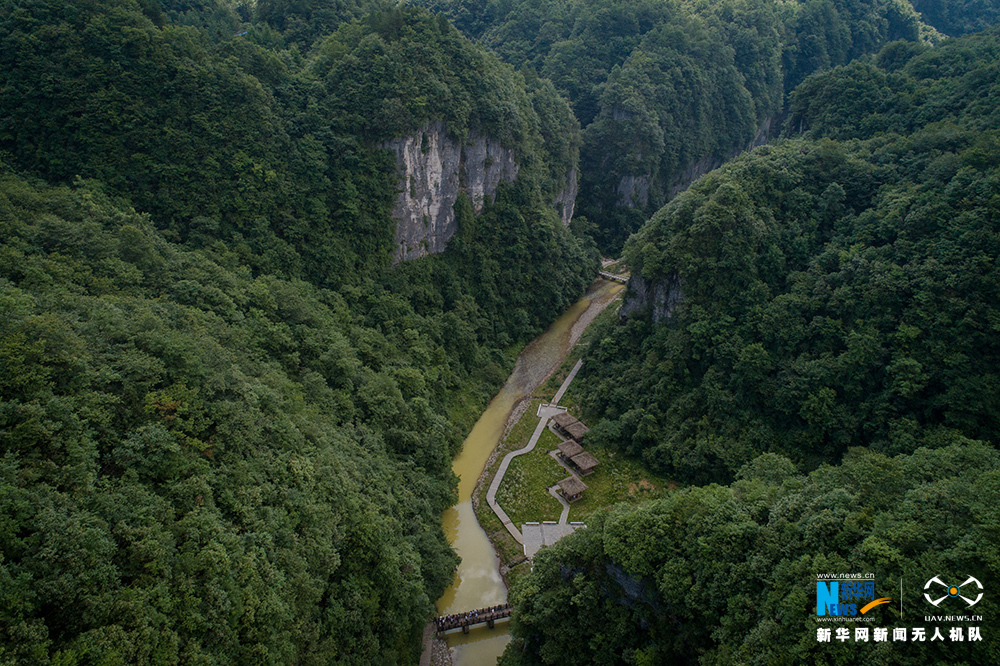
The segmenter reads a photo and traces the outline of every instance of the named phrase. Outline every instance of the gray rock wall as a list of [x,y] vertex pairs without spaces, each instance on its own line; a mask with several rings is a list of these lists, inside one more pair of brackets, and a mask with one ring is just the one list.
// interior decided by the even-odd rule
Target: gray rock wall
[[[726,159],[714,158],[710,156],[699,159],[689,164],[681,171],[675,174],[667,186],[667,200],[671,199],[689,187],[694,181],[744,152],[766,143],[770,138],[774,117],[766,117],[758,128],[754,136],[745,147],[735,149]],[[648,203],[651,179],[648,175],[626,175],[620,180],[616,190],[619,197],[618,205],[629,208],[645,208]]]
[[669,322],[676,308],[683,300],[682,282],[677,274],[652,280],[648,280],[639,274],[633,274],[630,278],[620,311],[618,316],[623,320],[634,314],[643,314],[649,311],[655,324],[662,321]]
[[706,157],[689,164],[687,168],[673,178],[668,189],[668,200],[672,198],[689,187],[692,183],[705,174],[721,166],[725,162],[768,142],[775,117],[766,117],[758,128],[754,136],[745,147],[736,149],[724,160]]
[[555,200],[554,204],[561,217],[564,226],[568,226],[572,220],[575,207],[575,202],[578,192],[578,173],[575,167],[567,173],[565,178],[566,184]]
[[436,121],[410,136],[394,139],[382,145],[394,153],[400,178],[399,191],[392,215],[396,223],[396,247],[394,263],[405,261],[443,252],[457,228],[453,207],[460,191],[465,191],[472,201],[476,214],[481,213],[486,197],[493,197],[500,181],[515,181],[519,168],[512,151],[490,137],[471,132],[466,142],[461,144],[446,133],[444,122]]
[[627,175],[622,177],[616,189],[619,198],[618,205],[628,208],[645,208],[648,203],[650,186],[650,177],[645,175],[637,176],[631,175]]

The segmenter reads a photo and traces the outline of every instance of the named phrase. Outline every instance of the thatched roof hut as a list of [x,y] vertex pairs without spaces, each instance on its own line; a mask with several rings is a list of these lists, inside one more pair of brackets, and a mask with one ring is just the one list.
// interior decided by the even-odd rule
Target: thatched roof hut
[[571,476],[558,482],[559,489],[564,498],[571,502],[579,499],[588,486],[575,476]]
[[589,428],[577,419],[566,412],[562,412],[552,417],[552,420],[555,424],[557,430],[564,433],[570,438],[578,442],[580,442],[585,434],[589,432]]
[[561,455],[566,461],[584,452],[583,448],[576,442],[572,440],[563,440],[558,444],[558,448]]
[[582,475],[586,475],[592,473],[595,467],[599,464],[599,460],[589,452],[584,451],[579,454],[571,458],[571,463],[579,469]]

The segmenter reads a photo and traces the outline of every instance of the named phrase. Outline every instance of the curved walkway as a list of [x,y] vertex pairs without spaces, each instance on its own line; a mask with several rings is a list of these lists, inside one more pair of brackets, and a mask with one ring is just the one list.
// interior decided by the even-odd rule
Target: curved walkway
[[567,524],[570,507],[569,503],[558,493],[558,485],[548,488],[549,494],[557,500],[562,506],[562,511],[558,522],[562,525]]
[[[575,365],[558,390],[552,404],[540,404],[537,415],[541,418],[527,445],[522,448],[507,454],[502,461],[490,485],[486,496],[488,504],[515,540],[520,544],[524,543],[523,536],[500,506],[496,500],[496,495],[511,461],[516,457],[532,451],[551,417],[566,410],[557,404],[576,375],[582,365],[582,359]],[[568,515],[568,504],[563,509],[564,515]]]

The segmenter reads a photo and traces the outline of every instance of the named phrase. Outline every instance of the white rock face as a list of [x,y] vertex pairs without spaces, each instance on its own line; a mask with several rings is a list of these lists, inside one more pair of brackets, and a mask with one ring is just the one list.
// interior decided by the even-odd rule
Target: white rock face
[[396,224],[396,249],[394,263],[405,261],[443,252],[457,228],[453,207],[460,191],[465,191],[472,201],[476,214],[481,213],[486,196],[492,198],[500,182],[516,180],[519,168],[512,151],[490,137],[472,132],[463,146],[446,134],[444,122],[436,121],[414,134],[386,142],[383,147],[395,153],[401,188],[392,214]]
[[578,192],[578,173],[576,168],[572,168],[566,175],[566,184],[555,200],[554,204],[556,209],[560,214],[564,226],[568,226],[572,220],[575,207],[575,202]]

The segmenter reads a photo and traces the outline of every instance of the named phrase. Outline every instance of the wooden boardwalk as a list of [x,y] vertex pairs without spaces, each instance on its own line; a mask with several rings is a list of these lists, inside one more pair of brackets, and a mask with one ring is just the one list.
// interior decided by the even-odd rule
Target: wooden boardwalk
[[433,622],[439,637],[448,631],[461,628],[464,633],[468,633],[470,627],[480,624],[484,624],[493,629],[497,620],[510,618],[512,608],[510,604],[502,604],[481,609],[455,614],[437,617]]

